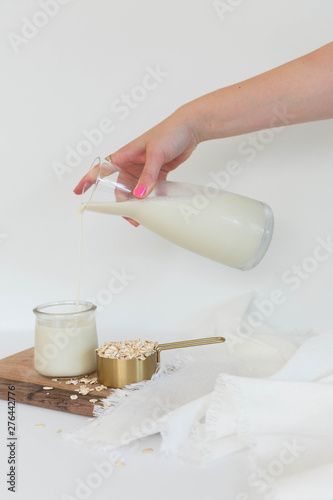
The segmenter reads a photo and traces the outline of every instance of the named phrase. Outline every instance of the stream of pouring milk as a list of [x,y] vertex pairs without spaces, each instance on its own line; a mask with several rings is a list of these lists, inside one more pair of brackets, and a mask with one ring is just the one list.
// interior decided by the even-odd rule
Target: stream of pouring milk
[[43,375],[49,377],[74,377],[91,373],[96,369],[96,351],[98,344],[94,312],[90,308],[87,312],[84,307],[80,306],[80,290],[82,259],[82,226],[83,210],[78,211],[78,249],[77,290],[76,303],[64,303],[51,310],[54,316],[47,314],[43,317],[37,317],[35,331],[34,361],[36,370]]
[[246,266],[256,253],[262,241],[265,231],[265,209],[261,202],[235,194],[221,191],[202,209],[193,209],[193,194],[177,197],[162,196],[158,197],[149,197],[143,200],[131,199],[127,201],[110,203],[104,202],[91,202],[80,207],[81,217],[84,210],[108,214],[131,217],[142,225],[168,240],[186,249],[224,264],[241,269]]
[[80,292],[81,283],[82,265],[82,224],[84,208],[79,207],[78,212],[78,258],[77,279],[77,284],[76,303],[76,307],[77,311],[79,310]]

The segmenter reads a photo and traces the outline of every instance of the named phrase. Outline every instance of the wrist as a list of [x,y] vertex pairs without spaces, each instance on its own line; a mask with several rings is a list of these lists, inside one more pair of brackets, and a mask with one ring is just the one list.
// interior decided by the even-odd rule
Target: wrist
[[201,98],[196,99],[196,100],[186,103],[176,110],[176,114],[178,118],[186,127],[195,140],[196,144],[209,140],[209,134],[207,128],[207,109],[205,109],[205,106],[200,103]]
[[221,91],[217,91],[210,94],[205,95],[187,103],[177,110],[182,113],[198,143],[218,138],[221,138],[227,135],[226,124],[224,119],[225,113],[222,109],[223,100],[222,96],[218,95]]

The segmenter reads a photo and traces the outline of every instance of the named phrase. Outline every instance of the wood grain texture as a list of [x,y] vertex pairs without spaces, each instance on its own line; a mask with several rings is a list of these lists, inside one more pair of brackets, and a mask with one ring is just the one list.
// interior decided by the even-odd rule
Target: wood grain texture
[[[82,384],[72,385],[68,385],[65,383],[70,378],[58,378],[57,382],[49,378],[41,375],[34,369],[34,349],[32,348],[0,360],[0,399],[7,400],[8,394],[8,387],[15,386],[15,401],[21,403],[92,417],[94,404],[89,401],[91,399],[97,399],[97,404],[101,404],[100,400],[106,398],[112,391],[112,389],[104,389],[99,392],[95,389],[101,384],[96,384],[89,386],[95,390],[86,395],[81,395],[74,391]],[[90,379],[97,376],[95,372],[86,377]],[[72,395],[78,395],[78,399],[73,400],[69,397]],[[50,390],[44,390],[43,387],[54,387]],[[73,377],[73,379],[79,379],[83,377]]]

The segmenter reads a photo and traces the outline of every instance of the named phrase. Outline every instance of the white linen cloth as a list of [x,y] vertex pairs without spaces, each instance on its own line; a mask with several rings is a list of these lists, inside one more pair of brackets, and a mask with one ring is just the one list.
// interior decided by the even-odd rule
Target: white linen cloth
[[96,409],[96,417],[84,427],[72,433],[68,438],[101,449],[109,449],[132,443],[144,436],[160,433],[162,437],[161,449],[165,453],[196,464],[204,464],[240,450],[248,450],[250,468],[247,493],[240,492],[236,500],[333,500],[333,332],[298,331],[278,332],[261,324],[252,328],[251,313],[253,294],[247,293],[223,305],[211,319],[192,337],[224,336],[227,340],[223,348],[206,350],[206,356],[184,358],[164,367],[149,381],[116,391],[105,401],[110,407]]

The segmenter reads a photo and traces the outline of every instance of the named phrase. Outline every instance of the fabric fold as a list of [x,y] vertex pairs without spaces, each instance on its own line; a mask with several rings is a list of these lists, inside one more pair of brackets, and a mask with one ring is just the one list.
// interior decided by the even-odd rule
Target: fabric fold
[[[198,332],[197,337],[204,335],[222,335],[226,337],[225,348],[213,356],[179,358],[174,364],[165,366],[149,381],[118,390],[105,400],[106,407],[98,410],[97,416],[84,427],[69,434],[67,438],[98,449],[107,449],[123,446],[143,437],[158,433],[162,436],[161,451],[170,456],[178,457],[189,463],[205,464],[242,450],[248,454],[250,471],[248,481],[251,496],[247,500],[289,500],[325,500],[333,496],[328,497],[328,478],[333,469],[333,332],[291,331],[278,332],[261,324],[246,333],[242,326],[247,320],[253,294],[244,294],[238,298],[225,304]],[[300,482],[311,476],[317,483],[316,497],[310,494],[311,488],[303,488]],[[291,491],[299,492],[293,498]]]

